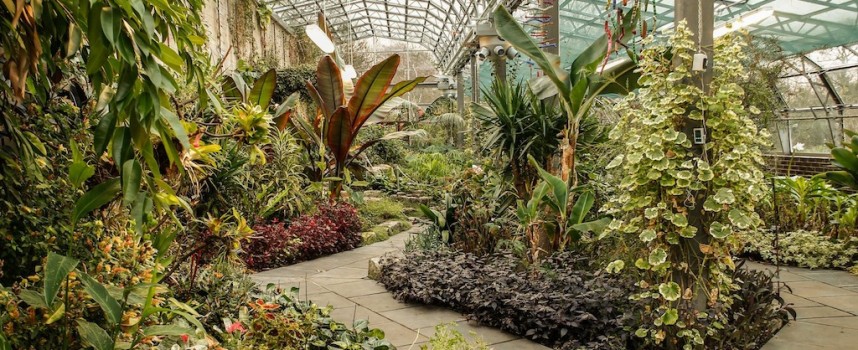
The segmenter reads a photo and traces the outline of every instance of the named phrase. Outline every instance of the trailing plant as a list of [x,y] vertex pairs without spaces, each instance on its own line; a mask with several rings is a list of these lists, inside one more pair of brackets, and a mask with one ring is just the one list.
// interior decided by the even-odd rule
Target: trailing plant
[[[764,164],[760,149],[768,140],[766,133],[758,131],[749,114],[760,112],[755,108],[743,108],[743,91],[736,83],[746,73],[741,64],[744,55],[743,42],[732,36],[722,38],[715,43],[713,77],[708,93],[691,83],[700,73],[691,71],[692,56],[698,49],[691,39],[691,31],[681,22],[667,43],[654,43],[650,38],[639,62],[641,69],[640,90],[622,100],[616,107],[623,117],[610,135],[614,139],[623,140],[623,151],[607,167],[621,167],[625,176],[619,184],[617,193],[604,209],[615,218],[607,231],[640,242],[642,247],[634,261],[618,260],[608,265],[607,271],[618,272],[627,264],[641,270],[644,277],[636,284],[640,291],[632,298],[648,305],[646,311],[638,313],[641,323],[635,334],[650,343],[670,348],[691,347],[705,345],[707,336],[724,325],[726,312],[735,298],[733,292],[737,289],[730,272],[734,267],[731,255],[741,240],[736,233],[752,231],[763,223],[755,211],[755,203],[767,192],[760,167]],[[706,138],[701,156],[695,155],[688,125],[691,119],[703,121]]]

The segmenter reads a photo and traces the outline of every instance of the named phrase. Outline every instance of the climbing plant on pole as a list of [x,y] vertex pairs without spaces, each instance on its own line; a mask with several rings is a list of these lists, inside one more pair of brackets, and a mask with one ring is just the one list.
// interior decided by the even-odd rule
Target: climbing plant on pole
[[[622,140],[623,150],[607,167],[621,168],[624,175],[615,195],[604,209],[616,219],[608,226],[612,232],[636,241],[641,249],[630,264],[641,271],[640,292],[632,297],[648,305],[639,315],[642,326],[634,333],[650,342],[670,348],[695,347],[704,344],[707,331],[719,328],[736,288],[729,274],[734,268],[731,253],[740,243],[737,233],[756,229],[762,222],[754,210],[755,204],[765,191],[760,147],[770,140],[765,131],[759,131],[749,116],[761,112],[754,107],[743,108],[744,92],[738,84],[746,73],[742,66],[744,42],[736,37],[726,37],[716,42],[712,81],[708,93],[693,83],[692,58],[697,49],[684,22],[679,24],[669,41],[656,43],[649,37],[639,63],[641,74],[639,91],[624,98],[616,107],[622,118],[610,135],[614,140]],[[689,119],[702,121],[706,138],[701,156],[692,152],[693,142],[682,130]],[[695,226],[689,224],[689,211],[703,200],[703,235],[699,235]],[[628,264],[619,259],[608,266],[609,272],[618,272]]]

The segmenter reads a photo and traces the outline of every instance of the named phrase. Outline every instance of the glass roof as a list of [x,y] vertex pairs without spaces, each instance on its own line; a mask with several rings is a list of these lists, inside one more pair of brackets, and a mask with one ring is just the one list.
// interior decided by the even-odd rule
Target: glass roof
[[[324,1],[306,0],[269,0],[264,2],[272,8],[276,16],[290,26],[301,26],[315,22],[317,13],[324,12],[334,30],[335,40],[358,40],[373,37],[416,43],[432,51],[438,67],[448,73],[460,70],[471,56],[473,48],[468,46],[473,39],[472,27],[478,18],[486,18],[491,9],[500,4],[519,9],[516,14],[525,22],[540,13],[543,1],[531,0],[331,0]],[[776,37],[787,54],[801,53],[858,42],[858,1],[852,0],[716,0],[716,25],[725,23],[751,10],[768,7],[774,10],[773,15],[747,27],[754,34]],[[558,0],[560,5],[561,55],[565,62],[569,62],[594,39],[603,34],[607,8],[605,0]],[[672,22],[674,0],[651,0],[646,16],[658,27]]]
[[[755,9],[768,8],[773,9],[775,14],[750,25],[746,27],[753,35],[775,37],[787,55],[812,51],[817,49],[834,47],[858,42],[858,1],[852,0],[715,0],[716,27],[732,20]],[[604,33],[604,24],[607,13],[606,0],[560,0],[561,10],[561,48],[564,61],[572,59],[592,41]],[[658,28],[673,22],[674,0],[652,0],[643,18],[649,18],[650,28]],[[651,25],[654,17],[656,26]],[[523,10],[528,5],[522,5]]]
[[332,0],[328,1],[302,0],[274,0],[267,3],[276,15],[288,25],[301,26],[316,22],[317,14],[322,11],[327,18],[336,41],[358,40],[370,38],[383,38],[418,44],[431,51],[438,65],[442,66],[453,59],[462,47],[462,43],[467,42],[473,20],[489,13],[485,9],[494,9],[498,4],[513,5],[519,0],[491,0],[487,1],[459,0]]

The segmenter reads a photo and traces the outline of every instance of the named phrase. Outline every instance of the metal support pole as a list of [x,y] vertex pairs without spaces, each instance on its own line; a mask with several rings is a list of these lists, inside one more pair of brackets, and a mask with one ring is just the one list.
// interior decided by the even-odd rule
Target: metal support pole
[[506,82],[506,59],[503,57],[497,57],[493,56],[492,60],[494,68],[495,74],[495,78],[502,82]]
[[471,57],[470,61],[471,75],[472,101],[475,103],[479,103],[479,97],[480,93],[479,88],[480,87],[479,82],[479,68],[477,62],[477,57]]
[[460,116],[464,115],[464,83],[463,76],[460,70],[456,75],[456,85],[457,107],[457,111]]

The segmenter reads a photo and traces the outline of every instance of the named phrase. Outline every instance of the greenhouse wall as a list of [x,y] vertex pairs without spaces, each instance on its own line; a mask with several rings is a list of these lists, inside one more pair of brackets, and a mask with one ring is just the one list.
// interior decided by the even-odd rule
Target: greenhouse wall
[[301,40],[297,40],[294,34],[285,28],[265,7],[260,7],[255,0],[214,0],[206,3],[202,16],[208,36],[208,48],[212,55],[214,65],[226,56],[223,64],[225,70],[232,70],[243,66],[273,68],[285,68],[293,65],[302,53]]

